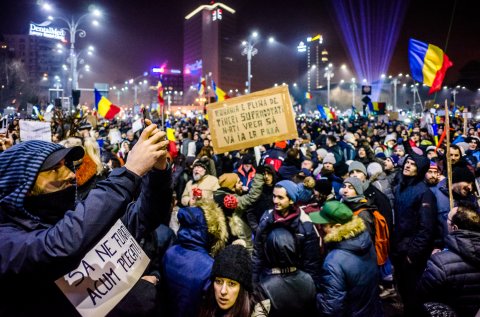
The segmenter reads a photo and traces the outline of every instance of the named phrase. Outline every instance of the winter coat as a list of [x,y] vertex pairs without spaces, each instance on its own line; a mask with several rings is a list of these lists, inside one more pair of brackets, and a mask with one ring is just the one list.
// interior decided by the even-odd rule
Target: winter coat
[[426,157],[422,157],[414,155],[413,157],[417,166],[417,175],[414,177],[407,177],[402,174],[400,178],[400,182],[395,191],[395,224],[391,240],[391,244],[392,256],[401,259],[407,256],[413,262],[421,266],[425,264],[431,253],[435,237],[436,215],[436,204],[435,197],[431,191],[423,181],[424,176],[429,167],[429,161]]
[[378,175],[372,179],[371,177],[370,182],[373,186],[374,186],[382,193],[387,197],[390,203],[390,210],[394,204],[394,196],[391,184],[387,178],[386,174],[383,172]]
[[380,277],[374,247],[361,219],[355,216],[352,220],[329,234],[325,236],[325,242],[329,251],[323,264],[321,276],[321,287],[316,298],[320,316],[329,316],[342,317],[353,316],[357,317],[362,316],[368,317],[383,316],[383,313],[379,296],[379,286]]
[[296,245],[289,232],[283,231],[272,239],[272,243],[265,247],[265,251],[268,259],[268,267],[270,268],[260,280],[259,287],[264,297],[270,299],[271,308],[268,317],[293,316],[315,316],[315,297],[316,291],[314,281],[310,275],[296,268],[297,262]]
[[226,244],[228,236],[225,220],[222,210],[212,201],[205,201],[198,207],[191,207],[181,208],[178,214],[178,219],[180,223],[176,244],[168,249],[164,256],[162,266],[162,286],[167,297],[167,316],[198,316],[202,297],[210,282],[210,275],[213,263],[213,258]]
[[256,169],[252,166],[248,173],[243,169],[243,165],[240,165],[238,169],[235,172],[239,177],[244,187],[245,186],[249,188],[249,190],[252,186],[252,183],[253,179],[256,174]]
[[198,181],[194,182],[193,180],[188,181],[183,192],[181,199],[181,204],[184,206],[189,206],[190,199],[193,195],[192,191],[194,187],[202,190],[202,198],[209,199],[213,199],[213,193],[220,187],[217,178],[211,175],[207,174]]
[[252,260],[253,274],[253,279],[254,283],[258,283],[260,276],[264,274],[268,268],[266,261],[266,257],[264,249],[264,243],[269,232],[274,228],[278,226],[285,227],[296,236],[297,242],[297,247],[301,260],[297,267],[310,275],[318,288],[321,259],[319,241],[319,236],[311,221],[309,216],[297,208],[298,215],[287,221],[283,218],[275,220],[274,214],[274,210],[269,210],[265,212],[261,219],[255,236],[253,256]]
[[377,187],[370,183],[367,188],[364,192],[365,197],[369,200],[370,204],[375,205],[380,213],[383,215],[388,225],[390,233],[393,229],[393,217],[394,217],[390,201],[384,192],[380,191]]
[[[159,225],[163,214],[169,211],[172,194],[170,189],[171,171],[152,171],[141,178],[123,167],[112,171],[105,181],[98,182],[96,188],[92,189],[86,199],[76,205],[74,210],[67,211],[61,220],[52,225],[44,222],[24,208],[26,194],[34,182],[42,164],[48,155],[64,147],[56,144],[36,141],[29,141],[20,144],[0,156],[0,289],[2,296],[0,304],[0,316],[80,316],[74,307],[56,285],[54,281],[76,268],[83,257],[106,233],[119,218],[138,242]],[[136,202],[132,203],[134,195],[141,185],[141,192]]]
[[427,264],[427,267],[418,285],[418,294],[421,302],[433,301],[447,304],[455,310],[458,316],[467,317],[473,317],[480,308],[480,233],[466,230],[458,230],[449,234],[446,239],[446,249],[440,252],[433,254]]

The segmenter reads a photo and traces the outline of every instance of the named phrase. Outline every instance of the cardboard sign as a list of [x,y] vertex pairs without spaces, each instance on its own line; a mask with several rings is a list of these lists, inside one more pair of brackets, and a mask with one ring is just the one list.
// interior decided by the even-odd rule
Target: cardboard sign
[[82,316],[104,316],[118,304],[140,278],[148,265],[150,260],[141,248],[122,222],[118,220],[105,236],[86,254],[76,269],[55,281],[57,285]]
[[132,127],[132,129],[133,133],[134,133],[142,129],[143,127],[143,119],[141,118],[133,122]]
[[51,126],[50,122],[36,121],[19,120],[20,132],[20,138],[22,142],[26,141],[35,140],[40,140],[48,142],[52,142]]
[[298,136],[292,105],[287,85],[273,88],[207,105],[207,112],[212,139],[212,143],[215,153],[222,153],[257,146],[255,145],[267,144],[299,137]]

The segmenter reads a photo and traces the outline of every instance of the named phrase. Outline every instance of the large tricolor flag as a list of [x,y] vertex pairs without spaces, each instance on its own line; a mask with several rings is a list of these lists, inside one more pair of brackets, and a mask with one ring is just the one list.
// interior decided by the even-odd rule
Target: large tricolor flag
[[216,99],[217,102],[223,101],[226,99],[230,98],[226,92],[225,92],[217,86],[215,82],[212,79],[212,83],[213,89]]
[[206,79],[202,77],[200,80],[200,81],[197,88],[199,96],[204,96],[206,89]]
[[120,112],[120,108],[117,106],[111,103],[106,97],[102,96],[98,90],[94,88],[95,100],[95,106],[98,114],[105,118],[105,119],[110,120],[114,118],[116,114]]
[[381,115],[385,114],[386,103],[384,102],[369,102],[368,105],[370,112],[374,112]]
[[429,87],[430,87],[429,94],[439,91],[445,76],[447,69],[453,65],[446,54],[438,47],[434,45],[421,42],[414,39],[410,39],[409,44],[409,59],[412,77],[417,81],[422,83]]
[[164,101],[163,92],[164,92],[162,84],[162,83],[159,79],[157,87],[157,92],[158,102],[160,106],[163,106],[165,102]]

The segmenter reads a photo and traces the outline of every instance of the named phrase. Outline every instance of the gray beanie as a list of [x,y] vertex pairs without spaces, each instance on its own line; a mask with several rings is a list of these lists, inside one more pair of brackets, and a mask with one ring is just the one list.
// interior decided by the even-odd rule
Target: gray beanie
[[350,173],[355,170],[357,170],[363,173],[367,176],[367,171],[364,164],[358,161],[354,161],[349,165],[348,172],[349,173]]
[[336,164],[336,160],[333,154],[334,153],[329,153],[324,157],[323,162],[323,164],[328,163],[330,163],[334,165]]
[[383,172],[383,168],[382,168],[381,164],[380,164],[376,162],[373,162],[369,164],[367,168],[368,177],[370,178],[373,176],[379,175],[379,174]]
[[351,184],[354,188],[358,196],[359,195],[364,195],[364,193],[363,182],[359,179],[355,177],[349,177],[343,181],[344,184],[347,183]]

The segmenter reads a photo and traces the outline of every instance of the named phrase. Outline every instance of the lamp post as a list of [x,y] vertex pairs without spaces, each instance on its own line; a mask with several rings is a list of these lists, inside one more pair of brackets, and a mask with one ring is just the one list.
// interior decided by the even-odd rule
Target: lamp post
[[356,80],[355,78],[352,78],[352,82],[350,86],[350,87],[352,90],[352,104],[355,108],[355,91],[357,87],[356,82],[355,84]]
[[[247,41],[243,41],[242,44],[244,47],[241,53],[243,57],[244,56],[247,56],[247,62],[248,66],[247,71],[247,93],[251,93],[251,80],[252,76],[251,71],[251,63],[252,57],[256,55],[258,53],[258,49],[254,46],[260,42],[258,33],[257,32],[253,32]],[[273,37],[271,37],[267,40],[271,43],[275,41]]]
[[325,71],[324,77],[328,78],[327,79],[327,105],[329,109],[330,107],[330,88],[331,78],[335,77],[332,69],[333,65],[331,64],[329,64],[325,69],[326,73]]

